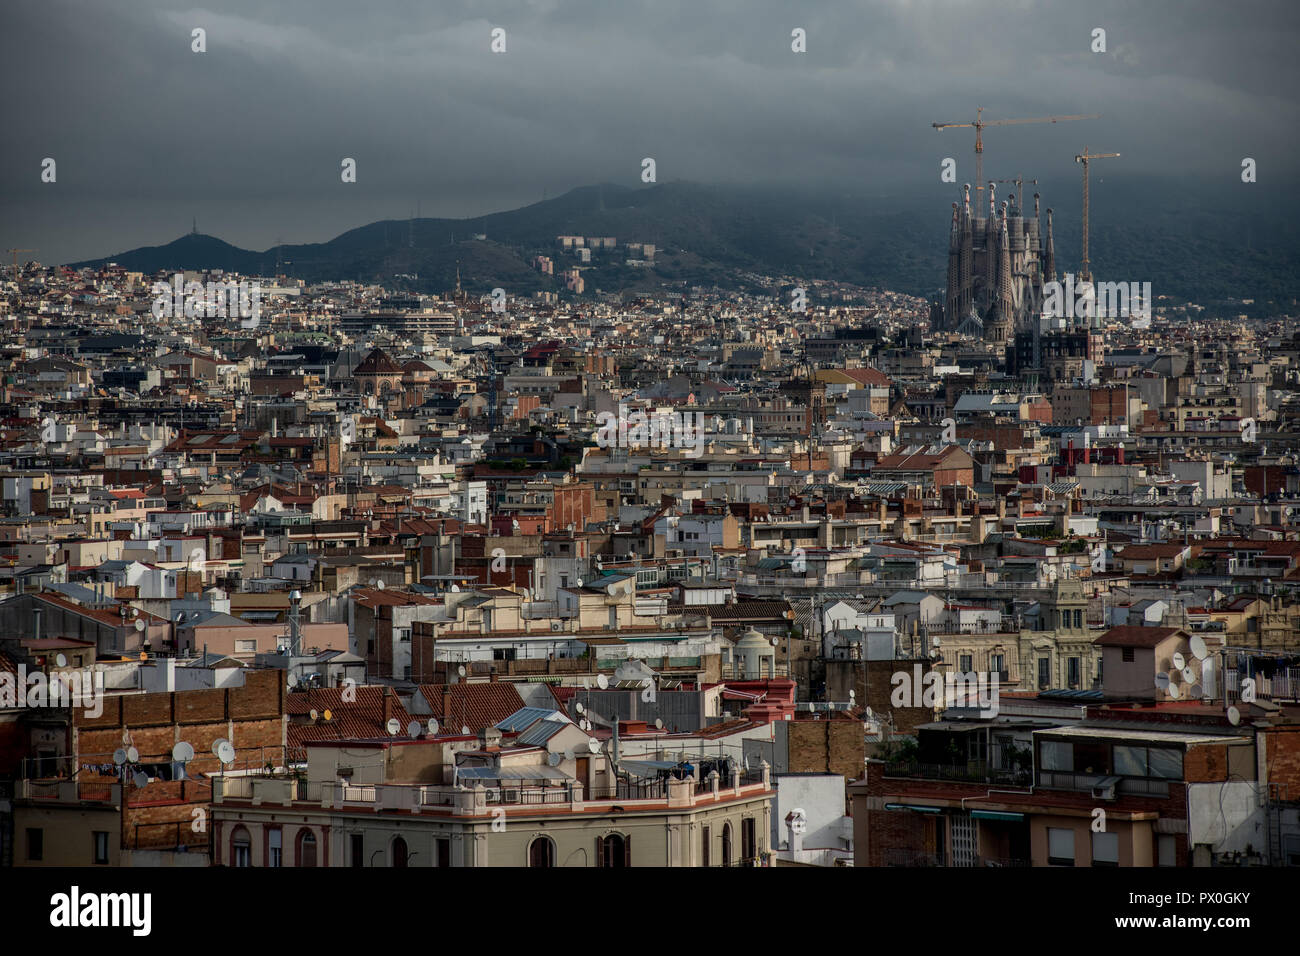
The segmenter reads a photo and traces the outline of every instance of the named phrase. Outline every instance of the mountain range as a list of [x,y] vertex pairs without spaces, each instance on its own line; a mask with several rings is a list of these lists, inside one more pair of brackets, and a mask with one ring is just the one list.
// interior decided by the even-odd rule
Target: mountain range
[[[242,249],[211,236],[190,233],[164,245],[138,248],[71,266],[96,266],[109,262],[140,272],[217,268],[251,275],[281,273],[309,281],[352,279],[382,283],[396,290],[441,293],[454,287],[458,269],[463,288],[476,293],[500,286],[512,294],[563,289],[563,279],[542,274],[530,264],[538,254],[552,257],[556,273],[579,264],[556,244],[558,235],[614,236],[620,248],[593,253],[591,266],[582,266],[587,292],[632,292],[688,284],[736,289],[754,287],[753,275],[830,280],[932,297],[942,294],[954,186],[937,184],[933,192],[877,193],[762,186],[717,186],[676,182],[633,188],[606,184],[577,188],[556,198],[476,218],[384,220],[350,230],[324,243],[277,246],[260,252]],[[1151,281],[1155,294],[1206,305],[1212,314],[1273,313],[1291,308],[1300,272],[1300,220],[1294,202],[1276,203],[1271,192],[1199,186],[1167,180],[1136,181],[1113,177],[1092,183],[1090,247],[1094,276],[1115,281]],[[1080,242],[1078,180],[1026,185],[1025,205],[1032,211],[1032,189],[1043,193],[1043,206],[1054,205],[1058,272],[1076,269]],[[622,243],[653,243],[657,250],[653,268],[628,266]]]

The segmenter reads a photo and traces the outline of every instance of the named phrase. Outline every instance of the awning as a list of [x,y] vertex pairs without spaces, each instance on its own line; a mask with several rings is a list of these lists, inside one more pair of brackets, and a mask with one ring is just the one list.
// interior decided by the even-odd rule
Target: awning
[[937,814],[942,812],[942,808],[919,805],[897,804],[885,804],[885,810],[901,810],[925,813]]
[[1020,822],[1024,820],[1024,813],[981,810],[973,810],[970,815],[972,819],[982,820],[1016,822]]
[[544,765],[520,767],[456,767],[456,775],[459,779],[498,780],[571,780],[568,774],[558,768]]

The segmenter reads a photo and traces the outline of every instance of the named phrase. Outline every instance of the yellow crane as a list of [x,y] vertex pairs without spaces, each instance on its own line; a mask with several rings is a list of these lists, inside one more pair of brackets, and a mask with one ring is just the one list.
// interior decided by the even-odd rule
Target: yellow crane
[[1090,153],[1086,146],[1084,152],[1075,156],[1075,162],[1082,164],[1083,176],[1082,230],[1082,257],[1080,275],[1080,282],[1087,282],[1091,280],[1089,256],[1089,164],[1091,160],[1102,158],[1116,158],[1120,156],[1119,152],[1107,153]]
[[18,270],[17,257],[19,253],[30,252],[36,251],[35,249],[17,248],[11,248],[6,251],[13,255],[13,272],[15,284],[18,280]]
[[975,121],[963,123],[932,123],[933,128],[940,130],[947,128],[968,128],[973,127],[976,131],[975,153],[976,157],[976,180],[977,200],[974,215],[978,216],[983,214],[982,195],[984,185],[982,171],[982,131],[986,127],[1083,120],[1100,118],[1100,114],[1070,115],[986,121],[982,120],[982,107],[977,107],[977,117]]

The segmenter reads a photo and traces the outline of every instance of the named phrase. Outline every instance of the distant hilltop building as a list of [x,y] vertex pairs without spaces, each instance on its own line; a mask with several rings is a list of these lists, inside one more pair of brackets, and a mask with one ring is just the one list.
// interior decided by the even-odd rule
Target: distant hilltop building
[[1055,268],[1051,209],[1047,210],[1046,236],[1040,238],[1038,195],[1034,197],[1033,217],[1027,219],[1019,207],[1004,200],[999,208],[991,183],[989,206],[985,216],[974,216],[970,201],[970,184],[965,185],[963,203],[953,203],[946,295],[942,312],[942,328],[996,343],[1005,343],[1014,338],[1014,333],[1032,328],[1042,310],[1044,282],[1055,280]]

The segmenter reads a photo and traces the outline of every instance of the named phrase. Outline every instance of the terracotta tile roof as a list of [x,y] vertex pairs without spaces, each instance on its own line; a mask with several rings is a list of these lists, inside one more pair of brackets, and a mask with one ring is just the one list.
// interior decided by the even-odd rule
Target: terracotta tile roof
[[1170,627],[1126,626],[1111,627],[1104,635],[1095,639],[1093,643],[1100,646],[1114,646],[1152,649],[1172,635],[1179,633],[1180,629]]
[[458,731],[461,726],[467,726],[472,734],[497,724],[527,705],[511,683],[495,682],[474,684],[461,682],[454,684],[424,684],[419,686],[418,691],[428,704],[433,715],[452,732]]
[[[346,702],[342,698],[346,688],[325,688],[286,694],[286,713],[292,718],[288,729],[291,746],[301,746],[304,741],[337,738],[360,739],[388,738],[387,719],[394,718],[400,723],[399,737],[406,737],[406,728],[413,718],[390,688],[376,686],[358,686],[352,689],[356,698]],[[329,709],[332,718],[328,723],[319,718],[312,724],[309,712],[314,709],[321,715]],[[390,695],[385,705],[385,691],[390,691]]]

